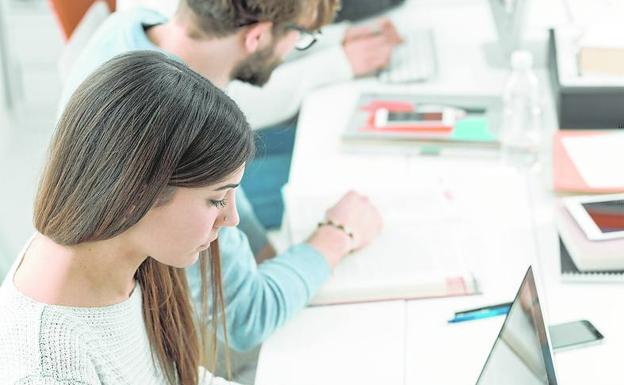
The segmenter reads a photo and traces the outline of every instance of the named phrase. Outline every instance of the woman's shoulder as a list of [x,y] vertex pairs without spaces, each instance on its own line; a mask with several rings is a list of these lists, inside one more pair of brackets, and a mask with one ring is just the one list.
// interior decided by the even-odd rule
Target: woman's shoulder
[[11,383],[30,377],[44,376],[53,379],[69,379],[87,382],[97,379],[90,346],[93,342],[87,327],[78,319],[52,306],[31,301],[7,290],[1,290],[0,295],[0,314],[5,314],[0,319],[0,372],[8,374]]

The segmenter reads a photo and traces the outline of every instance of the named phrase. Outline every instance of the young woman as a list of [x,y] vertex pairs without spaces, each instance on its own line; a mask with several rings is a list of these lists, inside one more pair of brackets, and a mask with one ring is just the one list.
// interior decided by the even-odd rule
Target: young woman
[[206,319],[207,305],[196,313],[189,296],[184,268],[200,259],[204,279],[210,270],[215,315],[222,307],[219,257],[216,240],[219,227],[237,225],[238,217],[233,203],[235,191],[243,174],[245,163],[254,153],[252,133],[237,106],[209,82],[180,63],[154,52],[139,52],[112,59],[83,83],[73,96],[59,122],[35,201],[34,222],[37,231],[13,266],[0,291],[0,376],[2,384],[116,384],[179,384],[220,383],[200,367],[207,340],[195,317],[198,312]]
[[[226,329],[217,237],[220,227],[237,225],[238,215],[233,201],[247,161],[254,151],[252,134],[239,108],[217,88],[183,64],[154,51],[127,54],[114,58],[89,77],[72,96],[59,122],[35,201],[34,222],[37,232],[19,255],[0,290],[0,377],[2,384],[39,385],[111,385],[128,384],[190,385],[224,383],[200,367],[207,363],[214,372],[217,324]],[[336,263],[348,250],[364,246],[379,230],[380,217],[364,197],[351,192],[327,212],[327,220],[307,242]],[[196,308],[191,301],[184,268],[198,261],[201,280],[201,300]],[[210,294],[210,315],[206,302]],[[351,226],[352,233],[340,225]],[[209,324],[210,338],[205,334]]]

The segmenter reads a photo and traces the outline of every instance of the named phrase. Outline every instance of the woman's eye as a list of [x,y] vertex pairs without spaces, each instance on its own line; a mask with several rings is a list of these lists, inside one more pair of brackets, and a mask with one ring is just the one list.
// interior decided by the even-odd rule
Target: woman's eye
[[210,200],[210,203],[214,206],[218,208],[224,208],[227,204],[227,200],[225,199],[221,200]]

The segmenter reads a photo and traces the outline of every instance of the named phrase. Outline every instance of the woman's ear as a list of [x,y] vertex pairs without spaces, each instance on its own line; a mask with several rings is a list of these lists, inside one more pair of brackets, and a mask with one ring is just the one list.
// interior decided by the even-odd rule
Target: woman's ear
[[166,186],[164,190],[161,193],[154,204],[153,207],[157,207],[162,206],[168,203],[172,199],[174,194],[176,190],[176,188],[172,186]]
[[244,29],[243,36],[243,43],[245,51],[249,54],[253,53],[262,48],[266,46],[271,39],[273,23],[269,21],[264,22],[259,22],[248,26]]

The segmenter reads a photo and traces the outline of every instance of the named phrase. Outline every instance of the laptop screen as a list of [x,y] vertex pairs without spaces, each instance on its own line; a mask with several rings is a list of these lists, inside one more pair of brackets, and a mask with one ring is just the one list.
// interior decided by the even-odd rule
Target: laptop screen
[[504,323],[478,379],[477,385],[557,385],[552,358],[546,334],[546,330],[534,280],[533,271],[529,268],[511,307]]

